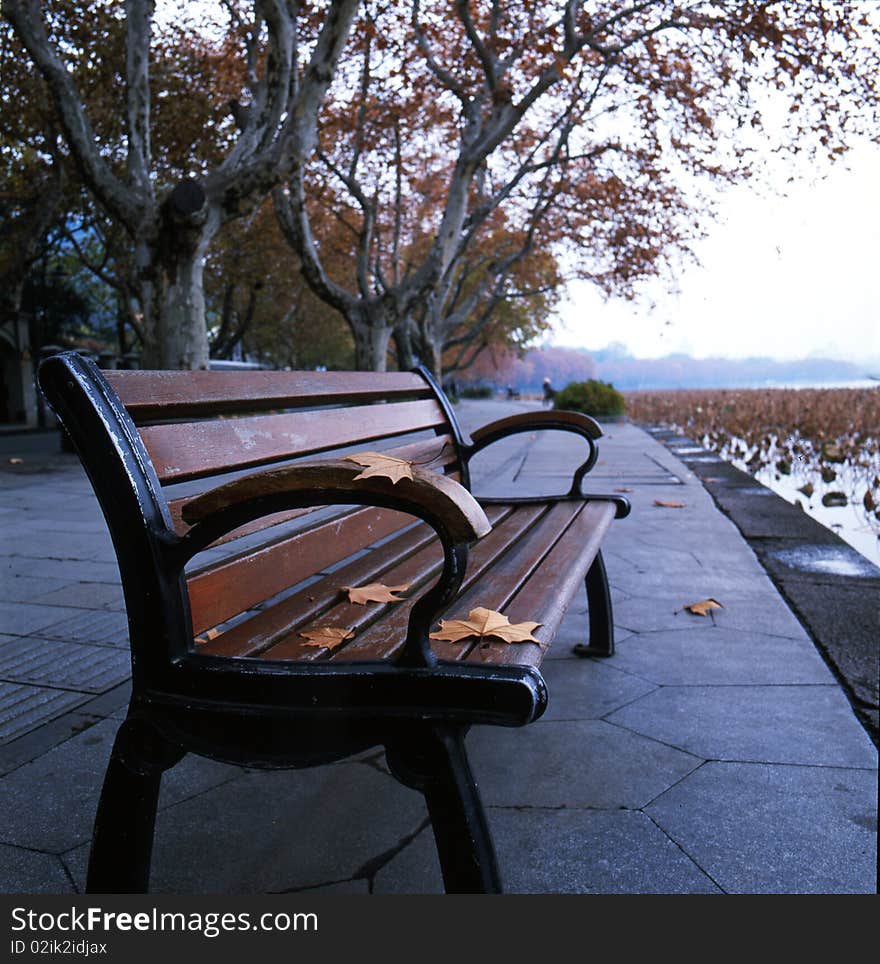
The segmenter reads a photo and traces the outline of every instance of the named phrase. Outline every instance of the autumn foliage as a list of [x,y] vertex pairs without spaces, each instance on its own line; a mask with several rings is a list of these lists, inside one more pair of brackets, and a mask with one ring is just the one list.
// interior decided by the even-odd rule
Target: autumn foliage
[[[277,304],[278,325],[316,315],[347,327],[357,366],[383,369],[391,356],[404,368],[421,359],[435,369],[467,367],[486,347],[528,347],[550,327],[559,293],[572,278],[588,279],[608,295],[631,297],[641,282],[685,258],[712,216],[708,187],[760,175],[762,162],[835,161],[857,135],[877,136],[880,64],[877,17],[863,3],[741,0],[736,3],[596,0],[331,0],[327,2],[182,4],[161,20],[147,1],[3,0],[8,70],[3,73],[3,102],[28,105],[3,132],[34,177],[17,178],[4,166],[4,198],[66,172],[77,196],[55,222],[84,207],[105,248],[95,260],[105,283],[117,286],[127,320],[155,364],[204,367],[211,337],[221,354],[237,336],[283,355],[289,339],[273,344],[269,306]],[[21,235],[45,231],[44,219],[20,220]],[[270,195],[281,231],[265,227]],[[28,269],[0,251],[0,264]],[[257,287],[261,262],[267,279]]]

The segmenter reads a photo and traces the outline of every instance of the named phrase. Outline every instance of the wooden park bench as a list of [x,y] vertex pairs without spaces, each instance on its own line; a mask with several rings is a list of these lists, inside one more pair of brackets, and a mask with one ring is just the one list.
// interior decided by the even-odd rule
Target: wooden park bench
[[[595,462],[600,429],[592,419],[573,412],[531,412],[504,418],[466,437],[440,388],[426,372],[103,372],[73,352],[43,362],[39,382],[82,459],[106,518],[115,546],[127,608],[132,659],[132,697],[112,751],[99,804],[88,874],[89,892],[144,892],[147,888],[160,775],[189,752],[250,767],[303,767],[331,762],[382,745],[395,778],[425,793],[447,892],[499,892],[500,882],[488,827],[466,756],[463,737],[471,724],[523,725],[540,718],[548,698],[539,667],[571,600],[585,581],[589,612],[589,642],[578,647],[582,654],[610,655],[613,648],[611,605],[599,546],[613,519],[630,511],[622,496],[580,494],[583,477]],[[590,451],[565,496],[476,500],[469,492],[469,459],[505,435],[559,428],[583,437]],[[513,623],[538,622],[534,642],[509,643],[490,637],[452,642],[428,638],[440,619],[465,619],[477,607],[501,612]],[[411,465],[412,480],[363,475],[363,451],[381,451]],[[345,587],[408,585],[401,601],[351,603]]]

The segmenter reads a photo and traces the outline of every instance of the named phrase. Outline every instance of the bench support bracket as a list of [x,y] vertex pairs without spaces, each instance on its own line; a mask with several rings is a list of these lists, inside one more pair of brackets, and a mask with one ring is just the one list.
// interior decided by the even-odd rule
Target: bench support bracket
[[606,657],[612,656],[614,652],[614,637],[613,614],[609,583],[600,549],[596,555],[585,578],[588,609],[589,629],[589,644],[575,644],[572,652],[581,657],[595,656]]
[[88,869],[86,892],[91,893],[147,893],[157,804],[162,773],[177,763],[185,755],[184,751],[166,742],[148,725],[136,719],[128,718],[121,726],[117,734],[105,778],[95,821],[94,834]]
[[406,740],[386,746],[386,756],[391,771],[399,781],[424,793],[432,824],[446,892],[451,893],[502,893],[502,887],[489,827],[467,757],[464,742],[466,726],[436,725],[421,731],[421,740],[411,734]]

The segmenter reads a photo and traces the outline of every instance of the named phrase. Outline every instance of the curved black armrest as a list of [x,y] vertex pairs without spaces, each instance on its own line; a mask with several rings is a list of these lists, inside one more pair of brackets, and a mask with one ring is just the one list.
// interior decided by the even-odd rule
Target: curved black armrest
[[603,433],[597,422],[589,416],[577,412],[552,410],[521,413],[504,418],[488,424],[471,433],[471,444],[464,449],[463,457],[468,460],[477,452],[500,439],[515,434],[540,430],[556,430],[570,432],[584,438],[589,447],[588,458],[575,471],[568,495],[572,497],[582,496],[581,484],[584,477],[594,466],[598,457],[598,448],[596,441]]
[[225,534],[257,518],[293,508],[323,505],[361,505],[395,509],[421,518],[437,532],[444,551],[444,567],[436,583],[412,606],[407,639],[396,663],[409,666],[432,666],[437,662],[428,642],[428,630],[439,612],[455,597],[465,574],[468,544],[488,533],[492,528],[481,507],[466,489],[453,480],[414,465],[412,478],[395,483],[384,477],[355,478],[364,468],[348,460],[321,460],[252,473],[208,491],[186,503],[181,517],[193,526],[176,544],[177,560],[181,570],[187,560]]

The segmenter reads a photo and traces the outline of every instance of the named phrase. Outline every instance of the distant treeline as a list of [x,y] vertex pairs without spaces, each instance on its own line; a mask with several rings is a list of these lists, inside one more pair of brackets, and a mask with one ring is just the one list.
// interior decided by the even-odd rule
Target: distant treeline
[[512,353],[485,351],[477,360],[461,383],[490,383],[503,388],[509,386],[525,392],[540,391],[544,378],[549,378],[555,387],[562,387],[570,382],[596,378],[610,383],[622,390],[675,388],[732,387],[757,387],[771,385],[817,384],[860,380],[877,373],[850,362],[815,358],[787,361],[762,358],[735,359],[717,358],[695,359],[681,353],[654,359],[643,359],[632,357],[616,346],[597,351],[552,347],[529,350],[522,358]]

